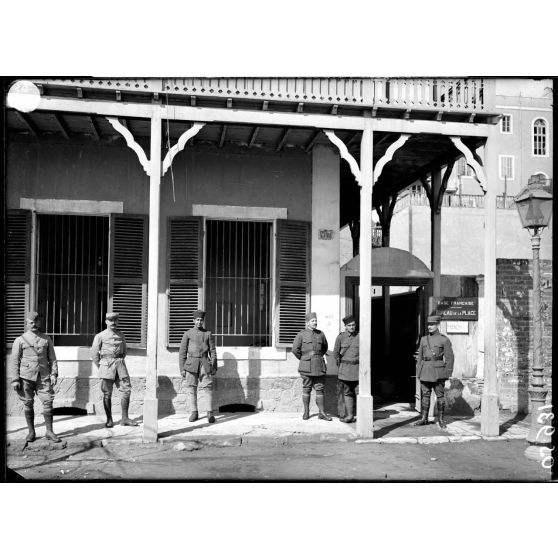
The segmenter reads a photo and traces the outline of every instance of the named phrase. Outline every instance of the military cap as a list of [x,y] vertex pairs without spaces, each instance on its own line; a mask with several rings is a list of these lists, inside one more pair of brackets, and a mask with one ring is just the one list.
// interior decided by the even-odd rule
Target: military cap
[[356,320],[354,316],[352,315],[348,315],[342,319],[344,324],[347,325],[354,322],[356,323]]
[[106,313],[105,319],[110,320],[114,320],[119,318],[119,313],[113,312],[110,312]]
[[195,319],[200,318],[204,319],[206,314],[205,311],[199,310],[198,310],[193,313],[193,318]]
[[427,323],[432,324],[439,324],[441,321],[441,316],[434,314],[431,315],[427,317]]
[[32,321],[38,320],[39,316],[38,312],[34,311],[30,311],[27,315],[27,320]]
[[306,321],[307,322],[313,319],[317,319],[317,316],[315,312],[308,312],[305,317]]

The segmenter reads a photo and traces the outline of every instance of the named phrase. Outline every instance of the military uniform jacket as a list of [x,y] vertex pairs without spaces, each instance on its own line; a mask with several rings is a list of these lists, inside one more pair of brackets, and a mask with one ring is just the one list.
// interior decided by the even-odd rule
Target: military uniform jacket
[[421,338],[418,350],[416,370],[417,376],[421,381],[430,381],[434,382],[440,379],[447,379],[452,375],[454,363],[454,356],[450,340],[444,335],[439,332],[433,335],[428,335]]
[[336,339],[334,347],[333,354],[338,366],[338,378],[342,380],[351,381],[359,381],[359,337],[358,333],[352,334],[348,332],[341,332]]
[[36,382],[39,378],[42,380],[48,379],[50,375],[58,375],[57,361],[52,340],[46,334],[27,331],[23,335],[16,338],[12,347],[12,363],[10,377],[11,381],[22,378]]
[[214,340],[211,332],[204,329],[199,329],[194,327],[184,333],[180,344],[179,355],[179,367],[181,372],[183,370],[194,374],[198,374],[202,365],[207,374],[211,374],[217,367],[217,358]]
[[119,378],[130,377],[124,361],[126,354],[126,343],[124,334],[119,329],[111,330],[107,328],[96,335],[94,339],[91,351],[91,357],[93,361],[99,368],[99,377],[102,379],[115,380],[116,373],[118,373]]
[[304,329],[297,334],[293,343],[292,352],[296,358],[300,360],[298,372],[305,375],[316,376],[325,375],[326,369],[326,365],[324,357],[328,349],[328,344],[324,333],[319,330]]

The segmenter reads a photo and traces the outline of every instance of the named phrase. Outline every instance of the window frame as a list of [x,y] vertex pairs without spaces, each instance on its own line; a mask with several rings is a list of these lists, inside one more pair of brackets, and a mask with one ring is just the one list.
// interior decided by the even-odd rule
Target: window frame
[[[515,156],[507,154],[502,154],[498,156],[498,175],[500,180],[515,180]],[[504,177],[502,171],[502,162],[505,157],[511,159],[511,176]]]
[[[502,118],[500,121],[500,133],[505,135],[509,135],[513,134],[513,115],[509,113],[504,113],[502,114]],[[504,121],[505,117],[509,117],[509,131],[505,131],[503,128]]]
[[[532,119],[530,130],[531,140],[531,156],[539,158],[548,158],[550,150],[550,143],[549,122],[544,116],[538,116]],[[544,122],[544,127],[545,151],[543,154],[539,154],[535,153],[535,148],[536,144],[535,137],[535,123],[540,120]]]
[[[245,216],[236,219],[231,217],[213,217],[203,216],[202,223],[203,234],[202,249],[203,257],[201,295],[201,299],[204,309],[207,308],[207,290],[206,286],[208,258],[207,257],[207,221],[227,221],[271,223],[270,240],[270,272],[271,276],[270,291],[270,328],[271,342],[269,346],[260,348],[277,349],[276,338],[277,319],[276,296],[277,279],[276,276],[276,255],[277,233],[277,218],[271,218],[265,219]],[[226,346],[216,345],[216,349],[225,350],[247,349],[249,346],[240,345],[236,346]]]

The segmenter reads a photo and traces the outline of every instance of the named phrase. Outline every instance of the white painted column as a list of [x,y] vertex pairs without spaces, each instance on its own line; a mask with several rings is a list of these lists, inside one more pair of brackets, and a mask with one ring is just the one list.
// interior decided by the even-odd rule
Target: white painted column
[[143,411],[143,442],[157,442],[158,431],[157,364],[158,295],[159,287],[159,247],[160,225],[160,194],[161,172],[161,106],[154,103],[151,121],[150,172],[149,237],[148,270],[148,311],[147,334],[147,356],[146,387]]
[[373,438],[373,399],[371,393],[371,301],[372,289],[371,282],[372,270],[371,266],[372,220],[373,155],[373,137],[372,120],[368,117],[365,122],[361,143],[360,165],[361,177],[360,216],[360,239],[359,243],[360,263],[360,284],[359,291],[360,297],[359,328],[360,350],[359,361],[359,394],[357,398],[357,435],[366,438]]
[[317,313],[318,326],[325,334],[331,351],[340,326],[340,295],[339,291],[340,271],[340,246],[339,242],[340,222],[339,208],[340,204],[340,156],[333,147],[317,145],[312,150],[312,216],[311,249],[311,310]]
[[484,155],[484,166],[486,177],[486,187],[487,191],[484,197],[484,292],[484,385],[481,406],[481,434],[487,436],[499,436],[499,420],[496,354],[496,225],[496,201],[498,180],[497,171],[497,155],[495,148],[494,129],[487,139]]

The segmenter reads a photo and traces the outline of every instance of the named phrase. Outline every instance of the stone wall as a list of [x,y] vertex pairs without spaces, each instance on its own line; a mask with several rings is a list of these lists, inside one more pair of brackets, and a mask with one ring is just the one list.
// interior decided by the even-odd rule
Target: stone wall
[[[533,290],[532,261],[524,259],[497,259],[497,366],[499,381],[500,408],[521,412],[528,412],[529,398],[528,394],[529,378],[532,364]],[[541,312],[543,324],[543,361],[546,384],[549,389],[548,399],[550,402],[552,374],[552,260],[541,260]]]

